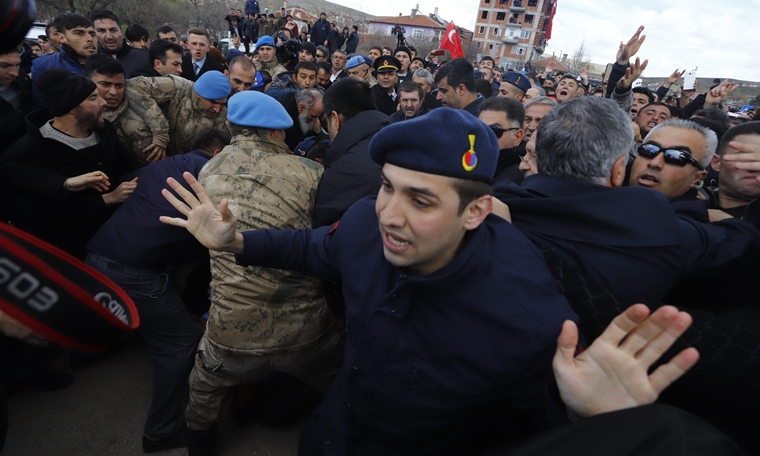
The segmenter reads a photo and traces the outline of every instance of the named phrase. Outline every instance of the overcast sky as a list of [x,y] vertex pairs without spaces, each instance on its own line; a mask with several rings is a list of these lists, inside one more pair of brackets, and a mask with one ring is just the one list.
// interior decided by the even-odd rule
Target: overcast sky
[[[650,61],[644,76],[666,76],[676,69],[692,69],[698,66],[697,77],[716,77],[760,81],[760,0],[644,0],[632,1],[610,0],[558,0],[552,36],[544,55],[567,53],[570,57],[581,41],[585,41],[586,50],[594,63],[609,63],[613,62],[619,41],[627,41],[640,25],[644,25],[647,38],[638,55]],[[379,16],[409,15],[417,2],[423,14],[432,13],[436,5],[442,18],[474,31],[479,0],[423,0],[378,2],[374,0],[331,0]]]

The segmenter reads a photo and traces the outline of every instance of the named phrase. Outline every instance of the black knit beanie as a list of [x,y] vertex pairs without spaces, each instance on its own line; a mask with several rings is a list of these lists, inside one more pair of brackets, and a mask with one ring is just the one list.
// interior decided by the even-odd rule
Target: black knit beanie
[[36,86],[38,94],[51,113],[56,117],[62,116],[73,109],[80,104],[96,90],[96,84],[89,79],[85,77],[63,69],[51,69],[42,73],[36,80]]

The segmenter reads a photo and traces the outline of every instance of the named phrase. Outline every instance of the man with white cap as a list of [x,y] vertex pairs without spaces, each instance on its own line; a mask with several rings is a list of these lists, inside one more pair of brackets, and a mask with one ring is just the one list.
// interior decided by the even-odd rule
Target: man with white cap
[[[162,77],[140,77],[128,79],[126,93],[130,106],[145,122],[153,134],[153,147],[158,148],[161,156],[181,154],[190,150],[193,137],[199,132],[211,127],[225,129],[224,123],[227,117],[227,109],[225,105],[232,89],[228,77],[218,71],[212,70],[201,75],[195,83],[174,75],[169,75]],[[152,153],[146,148],[145,153]]]
[[[232,386],[262,378],[275,370],[289,373],[323,393],[327,391],[342,362],[341,351],[337,349],[340,333],[325,299],[320,282],[301,273],[264,268],[249,268],[236,265],[234,254],[211,251],[212,296],[206,332],[201,340],[195,365],[190,376],[190,401],[186,411],[186,420],[190,429],[188,442],[190,453],[200,455],[213,454],[215,427],[222,421],[225,405],[229,403]],[[281,104],[271,97],[255,91],[245,91],[230,97],[228,117],[232,139],[228,146],[203,168],[198,178],[206,187],[206,193],[213,201],[230,200],[229,209],[237,216],[239,230],[310,228],[317,187],[323,171],[322,166],[313,161],[293,155],[284,142],[286,130],[294,123]]]

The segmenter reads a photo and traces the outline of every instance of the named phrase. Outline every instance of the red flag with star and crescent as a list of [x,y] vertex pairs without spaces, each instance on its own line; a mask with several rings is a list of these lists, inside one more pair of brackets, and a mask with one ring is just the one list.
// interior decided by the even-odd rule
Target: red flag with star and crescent
[[439,49],[450,50],[452,58],[460,58],[465,56],[462,48],[461,41],[457,32],[455,24],[451,20],[443,36]]

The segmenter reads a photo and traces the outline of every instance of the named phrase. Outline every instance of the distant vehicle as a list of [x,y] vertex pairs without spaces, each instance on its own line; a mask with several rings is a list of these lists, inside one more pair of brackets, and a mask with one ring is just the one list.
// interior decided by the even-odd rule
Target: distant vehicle
[[45,31],[47,24],[43,22],[34,22],[32,26],[26,34],[25,39],[30,40],[36,42],[38,41],[38,35],[45,35],[47,31]]

